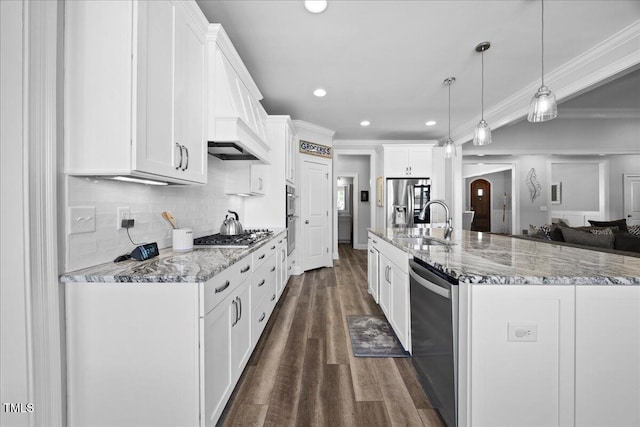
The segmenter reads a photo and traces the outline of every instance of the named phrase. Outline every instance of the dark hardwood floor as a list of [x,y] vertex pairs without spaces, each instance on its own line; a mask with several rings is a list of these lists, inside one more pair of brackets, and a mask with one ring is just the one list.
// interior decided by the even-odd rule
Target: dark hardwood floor
[[349,245],[339,245],[340,259],[333,268],[323,268],[307,272],[300,276],[292,276],[218,424],[222,426],[391,426],[444,426],[437,412],[433,410],[417,379],[409,358],[355,358],[352,354],[346,319],[350,314],[383,314],[367,290],[367,251],[353,250]]

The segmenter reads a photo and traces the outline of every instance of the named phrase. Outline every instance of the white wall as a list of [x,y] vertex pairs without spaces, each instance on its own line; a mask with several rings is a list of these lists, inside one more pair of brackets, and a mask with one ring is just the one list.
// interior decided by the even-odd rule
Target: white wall
[[[370,186],[370,156],[366,155],[346,155],[340,154],[334,164],[334,176],[339,177],[341,173],[354,173],[358,175],[358,184],[359,188],[354,189],[356,203],[358,203],[358,217],[354,219],[354,226],[358,226],[358,241],[354,242],[354,246],[366,247],[367,243],[367,228],[371,227],[370,221],[371,215],[372,204],[375,204],[375,199],[372,199],[374,193]],[[360,202],[360,191],[369,191],[369,202]]]
[[120,182],[110,180],[78,177],[68,177],[67,182],[68,187],[67,208],[73,206],[96,206],[96,231],[91,233],[66,235],[67,271],[73,270],[111,261],[118,256],[131,251],[134,247],[129,240],[125,230],[116,230],[116,208],[121,207],[129,207],[136,226],[129,231],[134,242],[157,242],[160,248],[171,247],[171,228],[161,216],[162,211],[170,211],[176,217],[179,227],[188,227],[193,229],[195,237],[219,232],[219,228],[228,210],[238,211],[242,223],[244,211],[244,202],[242,197],[224,195],[225,180],[224,161],[209,156],[208,184],[204,186],[172,186],[162,187]]
[[560,162],[551,164],[551,184],[556,183],[561,183],[561,194],[560,203],[552,205],[554,210],[593,211],[599,211],[599,168],[597,163],[564,163]]

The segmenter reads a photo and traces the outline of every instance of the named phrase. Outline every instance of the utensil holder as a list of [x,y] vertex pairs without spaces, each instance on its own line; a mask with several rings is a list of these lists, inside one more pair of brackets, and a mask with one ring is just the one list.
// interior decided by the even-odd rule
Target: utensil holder
[[173,250],[179,252],[184,252],[189,251],[193,249],[193,233],[192,229],[186,228],[179,229],[172,229],[172,242]]

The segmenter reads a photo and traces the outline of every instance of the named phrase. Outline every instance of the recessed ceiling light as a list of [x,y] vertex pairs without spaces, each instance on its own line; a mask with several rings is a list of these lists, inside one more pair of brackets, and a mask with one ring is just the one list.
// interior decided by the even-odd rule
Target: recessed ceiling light
[[327,7],[327,1],[325,0],[305,0],[304,3],[306,10],[310,12],[315,14],[323,12]]
[[360,124],[361,126],[365,126],[365,127],[370,125],[370,122],[366,120],[362,121]]
[[326,96],[327,93],[326,90],[325,90],[321,88],[317,88],[319,89],[314,90],[313,94],[317,97],[322,97]]
[[426,126],[434,126],[437,122],[433,120],[430,120],[425,123]]
[[478,157],[482,157],[486,155],[484,154],[477,154]]

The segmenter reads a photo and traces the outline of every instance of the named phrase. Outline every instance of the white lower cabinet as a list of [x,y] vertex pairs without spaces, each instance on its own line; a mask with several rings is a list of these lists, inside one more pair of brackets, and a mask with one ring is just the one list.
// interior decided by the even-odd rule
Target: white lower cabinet
[[286,241],[281,235],[267,242],[250,255],[238,261],[204,283],[65,283],[68,402],[68,426],[215,426],[227,403],[277,302],[278,269],[286,268],[286,258],[283,264],[277,251]]
[[576,286],[576,321],[575,406],[575,426],[640,426],[640,286],[607,286]]
[[376,300],[387,318],[400,342],[407,351],[411,352],[410,315],[410,297],[408,267],[409,254],[369,232],[368,275],[369,291]]
[[287,283],[289,276],[288,270],[287,243],[287,237],[286,233],[285,233],[276,238],[278,240],[277,255],[277,275],[276,292],[276,296],[278,300],[282,294]]
[[379,251],[376,245],[371,237],[369,237],[368,244],[368,291],[372,296],[377,303],[379,303],[379,260],[380,256]]

